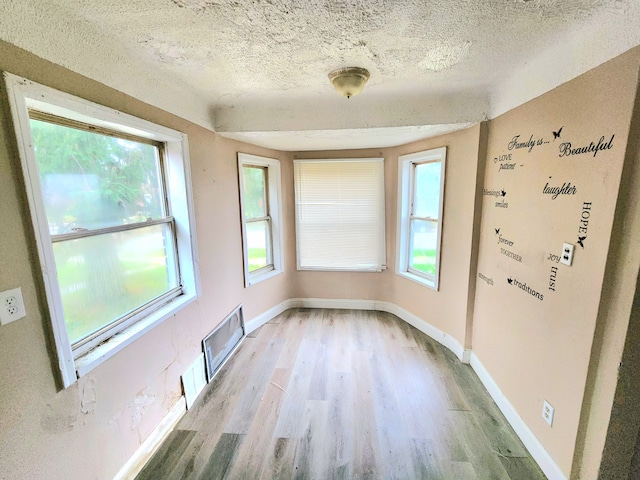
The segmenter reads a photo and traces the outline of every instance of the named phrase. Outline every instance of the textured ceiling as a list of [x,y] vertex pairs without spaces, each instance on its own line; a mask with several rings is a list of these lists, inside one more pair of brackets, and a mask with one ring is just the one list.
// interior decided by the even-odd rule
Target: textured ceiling
[[[397,144],[410,137],[430,135],[478,121],[519,104],[640,43],[640,2],[633,0],[321,0],[290,1],[271,0],[0,0],[0,37],[45,58],[232,137],[287,150],[349,147],[349,140],[361,136],[358,146],[382,146],[381,141],[393,143],[393,131],[398,134]],[[327,79],[328,71],[345,66],[361,66],[372,72],[363,94],[348,100],[336,95]],[[513,90],[508,99],[499,92]],[[521,80],[517,73],[527,71],[527,76]]]

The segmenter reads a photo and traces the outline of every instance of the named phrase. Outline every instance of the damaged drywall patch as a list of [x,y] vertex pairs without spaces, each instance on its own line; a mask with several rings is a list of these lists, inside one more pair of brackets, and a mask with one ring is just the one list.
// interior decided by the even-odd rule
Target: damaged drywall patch
[[95,385],[95,379],[90,377],[85,381],[82,387],[81,406],[81,412],[86,415],[94,413],[96,408],[97,396]]
[[145,409],[155,403],[155,394],[147,394],[141,393],[136,397],[132,403],[131,430],[139,429],[138,428],[143,417]]
[[81,407],[80,409],[81,396],[78,384],[76,383],[67,389],[59,392],[49,401],[46,403],[40,418],[40,426],[45,433],[55,435],[72,431],[80,419]]
[[172,0],[176,5],[182,8],[189,8],[199,10],[204,10],[217,3],[219,3],[209,0]]

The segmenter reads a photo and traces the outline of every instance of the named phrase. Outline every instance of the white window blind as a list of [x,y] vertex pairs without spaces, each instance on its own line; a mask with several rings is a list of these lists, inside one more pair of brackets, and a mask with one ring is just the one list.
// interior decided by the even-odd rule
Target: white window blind
[[297,258],[299,270],[331,270],[380,271],[385,268],[384,162],[382,158],[365,158],[361,159],[317,160],[294,160],[296,211]]

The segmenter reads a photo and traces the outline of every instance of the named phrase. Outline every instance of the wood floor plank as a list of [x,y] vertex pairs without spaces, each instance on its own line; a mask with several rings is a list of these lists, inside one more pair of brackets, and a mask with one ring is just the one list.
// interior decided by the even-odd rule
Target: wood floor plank
[[250,378],[238,399],[235,409],[224,429],[224,433],[247,434],[260,405],[263,395],[269,384],[269,380],[272,374],[285,342],[282,338],[273,338],[269,344],[262,353],[259,363],[254,368]]
[[325,441],[327,436],[328,418],[328,402],[323,400],[306,400],[302,423],[303,427],[304,433],[298,441],[294,465],[294,473],[293,478],[297,480],[323,478],[321,479],[329,478],[328,474],[331,467],[332,455],[330,449]]
[[317,351],[320,345],[318,340],[314,339],[308,339],[305,337],[302,341],[300,349],[304,354],[297,357],[291,377],[285,389],[288,393],[284,401],[280,415],[276,426],[275,435],[280,438],[300,438],[304,432],[301,420],[308,394]]
[[499,459],[508,475],[511,480],[526,480],[532,478],[543,478],[544,475],[538,465],[533,461],[531,457],[516,457],[500,456]]
[[289,375],[288,371],[281,369],[276,369],[271,376],[259,403],[255,416],[259,421],[252,421],[238,452],[238,457],[231,471],[231,478],[258,478],[263,470],[268,467],[264,464],[269,460],[263,453],[264,445],[268,445],[273,436],[283,398],[287,393],[276,385],[286,384]]
[[248,336],[230,360],[223,367],[137,478],[141,480],[162,479],[258,479],[263,480],[322,479],[541,480],[545,478],[484,388],[472,369],[436,342],[394,316],[384,312],[294,308],[282,313]]
[[413,468],[413,475],[407,478],[438,480],[447,480],[452,477],[447,476],[442,466],[443,460],[439,458],[433,445],[433,441],[420,438],[415,438],[410,440],[411,448],[410,452]]
[[276,365],[276,369],[288,369],[292,370],[298,356],[300,347],[305,336],[307,328],[309,324],[306,320],[310,316],[307,313],[306,318],[299,315],[293,315],[285,322],[280,323],[276,335],[285,339],[285,344]]
[[185,452],[188,451],[188,446],[197,434],[197,432],[192,430],[173,430],[159,449],[157,453],[144,467],[138,475],[136,479],[143,480],[154,480],[158,478],[182,478],[191,473],[186,465],[189,463],[188,456],[186,462],[182,461],[185,457]]
[[294,473],[294,463],[298,440],[297,438],[273,438],[265,450],[265,460],[262,471],[259,478],[260,480],[291,479]]
[[325,439],[333,471],[329,478],[351,478],[351,467],[353,460],[354,429],[353,418],[353,394],[351,373],[332,372],[328,396],[328,410],[327,428],[328,433]]
[[311,380],[308,395],[308,400],[326,400],[327,396],[328,378],[330,365],[329,363],[330,345],[332,344],[334,333],[334,326],[327,324],[321,324],[320,329],[320,339],[318,347],[313,370],[311,374]]
[[231,434],[223,433],[221,437],[203,470],[199,478],[202,480],[207,480],[216,479],[223,480],[233,477],[228,476],[231,466],[235,459],[238,448],[243,439],[244,435]]
[[478,477],[484,480],[509,480],[509,476],[502,465],[498,454],[487,441],[486,437],[479,429],[472,412],[450,410],[447,414],[445,420],[445,431],[455,432],[456,439],[461,445],[465,452],[469,462],[472,463],[475,472]]
[[329,348],[329,367],[331,371],[347,373],[351,373],[351,344],[350,317],[335,310],[329,310],[327,317],[334,329],[334,333],[332,341]]
[[353,478],[360,479],[368,479],[383,478],[384,467],[381,463],[382,459],[380,449],[375,412],[375,405],[372,375],[369,360],[370,352],[358,350],[352,354],[352,380],[353,429],[358,435],[354,435],[353,458]]

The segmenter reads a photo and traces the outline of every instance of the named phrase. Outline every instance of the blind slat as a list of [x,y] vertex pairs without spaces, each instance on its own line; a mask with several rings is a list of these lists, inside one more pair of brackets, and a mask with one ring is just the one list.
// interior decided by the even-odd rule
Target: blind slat
[[371,159],[319,160],[299,160],[294,162],[297,242],[298,246],[298,265],[299,269],[330,270],[382,270],[385,265],[384,159]]

